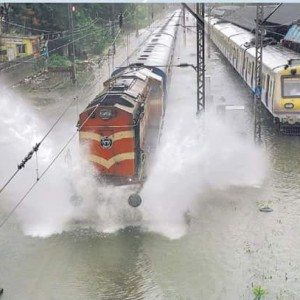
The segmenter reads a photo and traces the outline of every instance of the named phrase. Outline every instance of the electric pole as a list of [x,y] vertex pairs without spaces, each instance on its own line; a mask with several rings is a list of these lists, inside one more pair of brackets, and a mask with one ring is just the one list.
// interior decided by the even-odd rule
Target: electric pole
[[[204,23],[197,22],[197,114],[202,113],[200,112],[205,111],[205,38]],[[204,3],[197,3],[196,6],[196,13],[203,21],[204,19]]]
[[197,74],[197,114],[198,114],[205,110],[205,42],[204,19],[204,3],[200,4],[201,3],[196,3],[196,14],[186,3],[182,3],[183,7],[186,8],[189,13],[196,19],[197,25],[197,64],[196,68]]
[[186,46],[186,10],[184,6],[183,9],[183,29],[184,33],[183,31],[184,39],[184,46]]
[[70,3],[69,2],[68,6],[69,26],[71,31],[72,41],[72,47],[71,60],[72,64],[71,79],[74,85],[76,82],[76,75],[75,56],[75,52],[74,33],[74,21],[73,14],[76,10],[76,6]]
[[255,42],[255,83],[254,106],[254,111],[255,115],[254,126],[254,140],[258,145],[261,141],[261,130],[262,108],[261,98],[262,84],[262,67],[263,45],[263,26],[262,26],[264,19],[264,8],[263,4],[257,4],[256,19]]
[[112,50],[112,71],[114,71],[114,60],[116,51],[115,42],[115,23],[116,25],[115,20],[116,22],[115,17],[115,6],[113,2],[112,5],[112,15],[113,19],[112,26],[112,37],[113,41]]
[[207,29],[208,45],[207,49],[208,53],[208,58],[212,57],[211,56],[211,46],[210,48],[211,40],[211,23],[210,25],[211,19],[211,15],[213,7],[211,4],[208,8],[208,25]]

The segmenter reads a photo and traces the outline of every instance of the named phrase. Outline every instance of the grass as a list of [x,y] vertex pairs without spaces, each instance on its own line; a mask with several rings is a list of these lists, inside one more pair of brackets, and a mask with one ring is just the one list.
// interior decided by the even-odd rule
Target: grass
[[264,295],[265,296],[267,292],[266,291],[263,287],[259,286],[254,286],[252,290],[254,296],[255,296],[254,300],[259,300],[263,299]]

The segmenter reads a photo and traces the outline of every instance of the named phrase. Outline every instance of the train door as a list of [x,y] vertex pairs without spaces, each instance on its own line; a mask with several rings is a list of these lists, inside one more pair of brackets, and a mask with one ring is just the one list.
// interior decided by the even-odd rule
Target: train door
[[265,99],[266,107],[268,107],[269,91],[270,80],[270,76],[271,75],[267,74],[265,88],[265,92],[266,90],[265,95]]

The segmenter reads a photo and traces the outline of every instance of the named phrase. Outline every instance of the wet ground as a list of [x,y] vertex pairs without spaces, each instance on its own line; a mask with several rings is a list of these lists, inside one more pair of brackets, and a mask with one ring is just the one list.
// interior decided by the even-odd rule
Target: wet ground
[[[2,299],[223,299],[253,299],[252,286],[262,286],[267,292],[266,299],[300,299],[300,253],[299,201],[300,183],[299,137],[277,136],[266,113],[262,132],[263,142],[260,148],[254,147],[252,139],[253,125],[252,96],[240,78],[212,44],[211,54],[207,64],[207,73],[210,77],[213,99],[206,117],[196,117],[195,74],[193,69],[174,68],[168,102],[164,130],[156,165],[152,171],[142,193],[144,201],[138,212],[126,207],[124,201],[114,194],[121,192],[109,187],[103,197],[110,195],[113,205],[101,199],[101,205],[94,202],[74,208],[68,204],[70,192],[61,173],[65,171],[61,164],[68,158],[66,154],[40,183],[39,186],[0,231],[0,284],[5,290]],[[55,119],[65,103],[55,101],[48,104],[38,105],[29,99],[19,99],[13,112],[10,105],[18,97],[6,90],[0,129],[1,137],[1,182],[14,169],[16,164],[30,148],[26,139],[33,140],[44,132]],[[50,137],[40,156],[41,165],[56,153],[74,130],[77,109],[75,105]],[[32,162],[6,193],[2,199],[1,216],[5,215],[34,179],[35,162]],[[176,63],[195,62],[195,34],[191,28],[187,34],[185,46],[182,30],[179,35],[175,58]],[[216,105],[225,104],[244,105],[244,110],[219,115],[215,113]],[[73,168],[71,172],[72,184],[80,187],[93,185],[78,176],[78,170]],[[261,213],[258,208],[267,204],[274,210],[270,213]],[[95,217],[90,210],[96,212],[97,217],[91,221],[87,217]],[[72,154],[76,139],[69,148]],[[85,99],[90,96],[85,89]],[[89,210],[82,218],[83,210]]]

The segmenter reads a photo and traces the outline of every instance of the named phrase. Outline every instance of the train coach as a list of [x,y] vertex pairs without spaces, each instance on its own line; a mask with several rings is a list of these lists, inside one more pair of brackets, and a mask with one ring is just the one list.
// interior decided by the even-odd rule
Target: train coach
[[[261,99],[263,104],[273,117],[281,132],[288,134],[300,134],[300,54],[284,47],[278,44],[268,44],[266,39],[264,43],[263,54],[263,63],[262,70],[263,74],[262,81],[262,95]],[[205,17],[206,26],[210,26],[211,32],[211,39],[251,89],[255,92],[255,46],[253,42],[255,38],[253,34],[237,26],[219,19]]]
[[156,149],[162,127],[165,109],[166,91],[169,80],[178,26],[181,16],[181,11],[175,11],[162,26],[154,31],[140,49],[135,57],[131,59],[131,65],[120,68],[113,72],[112,77],[105,82],[103,91],[92,101],[80,115],[78,124],[80,143],[87,147],[89,161],[92,163],[99,176],[109,182],[117,185],[140,184],[144,181]]

